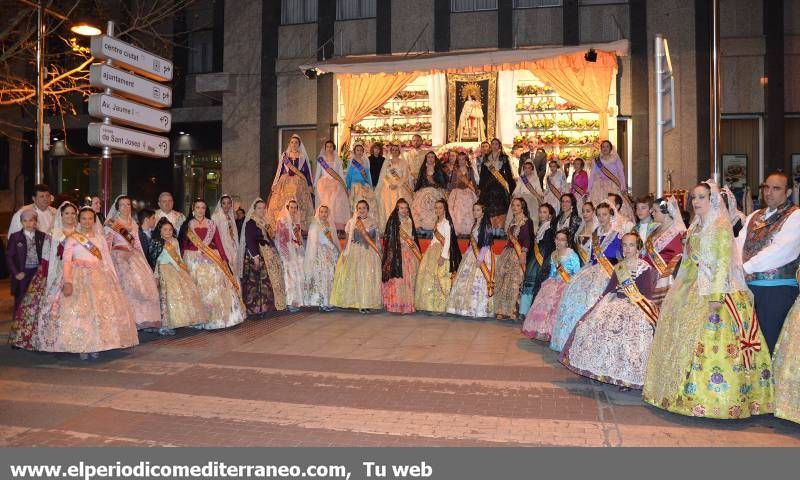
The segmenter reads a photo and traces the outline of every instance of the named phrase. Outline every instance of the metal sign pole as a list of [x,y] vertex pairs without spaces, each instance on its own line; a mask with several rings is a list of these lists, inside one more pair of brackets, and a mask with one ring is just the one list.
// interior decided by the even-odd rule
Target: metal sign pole
[[711,48],[710,95],[711,110],[710,141],[710,151],[712,166],[713,180],[719,184],[721,180],[720,175],[720,148],[721,112],[720,54],[720,37],[719,0],[711,0],[711,21],[712,25],[711,40]]
[[44,173],[44,147],[45,143],[44,134],[44,94],[43,90],[44,86],[45,69],[44,62],[45,35],[44,16],[42,1],[37,1],[37,37],[36,60],[37,77],[36,90],[37,103],[36,112],[36,143],[37,141],[35,156],[35,184],[43,183]]
[[664,54],[663,47],[663,37],[658,33],[655,38],[655,48],[656,80],[656,178],[656,198],[662,196],[663,192],[663,135],[664,131],[663,110],[663,95],[664,91],[663,84],[663,58]]
[[[111,149],[109,146],[102,147],[101,172],[102,196],[104,215],[108,215],[111,190],[111,162],[112,164]],[[114,21],[108,21],[106,34],[110,37],[114,37]],[[103,125],[111,125],[111,119],[107,116],[103,116]],[[106,88],[104,93],[111,96],[113,92],[111,88]],[[105,61],[106,65],[112,66],[113,62],[110,58]]]

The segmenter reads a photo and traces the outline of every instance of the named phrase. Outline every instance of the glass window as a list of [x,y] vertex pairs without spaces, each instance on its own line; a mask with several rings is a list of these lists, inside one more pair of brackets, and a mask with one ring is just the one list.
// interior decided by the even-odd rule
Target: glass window
[[562,6],[562,0],[514,0],[514,8],[528,8],[551,7],[558,7]]
[[213,29],[204,29],[195,31],[189,33],[188,37],[189,55],[188,73],[205,73],[213,71]]
[[495,10],[498,8],[498,4],[497,0],[451,0],[451,12],[466,12],[486,10]]
[[336,20],[347,20],[367,18],[374,18],[376,15],[376,0],[337,0],[337,11]]
[[281,11],[281,25],[308,23],[312,23],[318,21],[318,13],[317,8],[318,4],[318,0],[282,0]]
[[626,4],[630,2],[627,0],[580,0],[580,5],[594,5],[615,4]]

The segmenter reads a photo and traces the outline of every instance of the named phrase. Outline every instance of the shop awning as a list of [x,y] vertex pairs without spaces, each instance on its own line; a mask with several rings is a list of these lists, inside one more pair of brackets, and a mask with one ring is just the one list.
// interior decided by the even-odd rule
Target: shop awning
[[416,72],[421,74],[436,73],[473,73],[488,71],[510,70],[524,68],[526,63],[540,60],[583,52],[593,49],[619,56],[628,56],[629,40],[623,39],[612,42],[585,44],[573,46],[551,46],[529,47],[505,50],[475,50],[440,53],[373,55],[339,57],[321,62],[299,66],[302,71],[313,69],[320,73],[348,74],[352,75],[409,72]]

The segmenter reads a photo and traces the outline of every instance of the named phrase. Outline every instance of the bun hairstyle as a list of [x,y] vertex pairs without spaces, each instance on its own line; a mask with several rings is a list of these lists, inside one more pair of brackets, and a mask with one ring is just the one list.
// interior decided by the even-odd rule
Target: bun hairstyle
[[653,205],[657,207],[660,212],[665,215],[670,215],[669,213],[668,206],[668,202],[666,198],[662,197],[660,197],[654,201]]

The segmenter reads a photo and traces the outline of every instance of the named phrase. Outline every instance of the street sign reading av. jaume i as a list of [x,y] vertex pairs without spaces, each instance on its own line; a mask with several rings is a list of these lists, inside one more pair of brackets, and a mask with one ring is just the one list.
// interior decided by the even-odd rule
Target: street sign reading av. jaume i
[[96,118],[109,117],[115,122],[156,132],[169,132],[171,128],[171,116],[170,112],[142,105],[135,102],[105,94],[92,94],[89,98],[89,114]]

